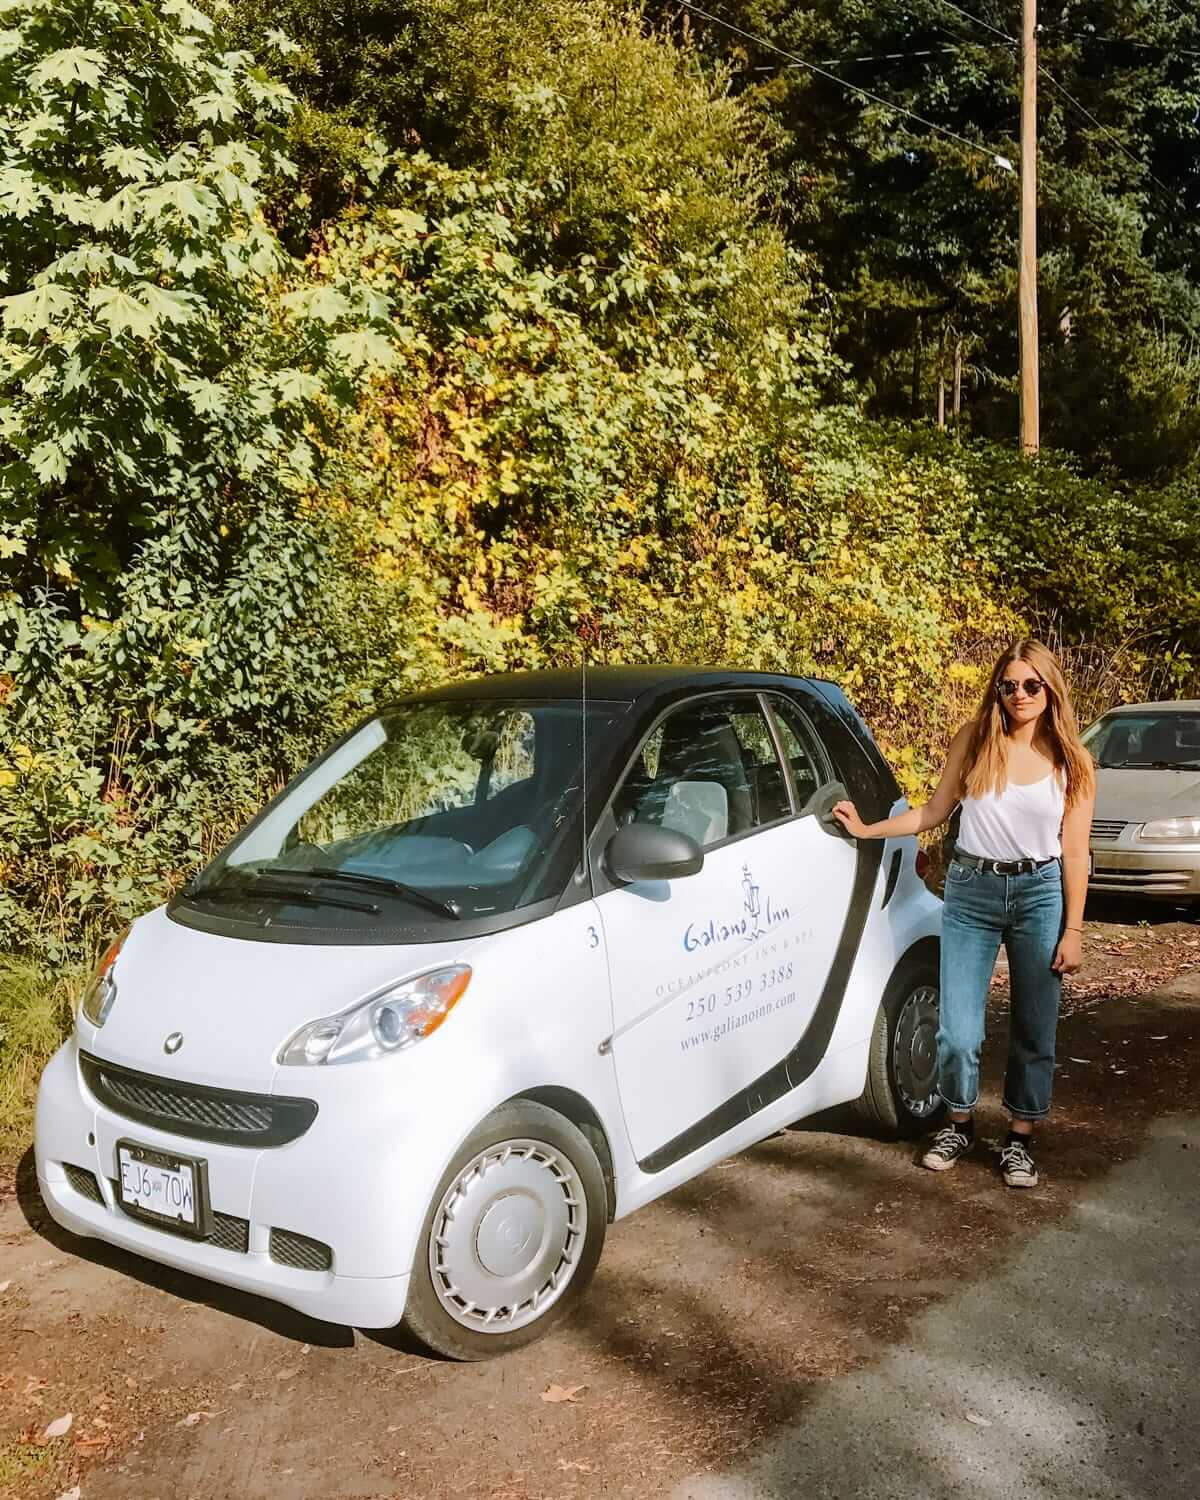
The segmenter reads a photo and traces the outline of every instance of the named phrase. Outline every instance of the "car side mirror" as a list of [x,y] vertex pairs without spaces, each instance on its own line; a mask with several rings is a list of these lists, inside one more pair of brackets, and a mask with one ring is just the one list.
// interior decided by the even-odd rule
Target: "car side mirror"
[[613,879],[623,883],[677,879],[699,873],[703,864],[703,852],[699,844],[687,834],[655,825],[635,822],[620,829],[610,840],[605,848],[604,863],[607,872]]

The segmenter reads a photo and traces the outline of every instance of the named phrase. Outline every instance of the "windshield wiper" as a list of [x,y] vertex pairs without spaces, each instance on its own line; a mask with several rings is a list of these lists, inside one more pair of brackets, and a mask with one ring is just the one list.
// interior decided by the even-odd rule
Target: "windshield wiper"
[[426,891],[390,877],[381,876],[329,867],[315,866],[303,873],[362,887],[394,893],[423,905],[428,909],[457,919],[461,919],[461,909],[456,901],[438,897]]
[[[437,897],[418,888],[388,877],[367,874],[330,867],[315,866],[304,869],[260,867],[253,872],[258,881],[297,881],[307,885],[314,878],[396,894],[437,913],[457,919],[461,918],[461,910],[457,903]],[[326,904],[335,904],[331,898],[320,898],[326,900]],[[379,911],[379,907],[371,906],[370,910]]]
[[255,872],[250,880],[219,881],[202,887],[185,887],[185,894],[208,900],[225,900],[270,897],[298,904],[321,905],[378,915],[381,909],[375,903],[322,894],[308,885],[296,886],[286,881],[272,881]]

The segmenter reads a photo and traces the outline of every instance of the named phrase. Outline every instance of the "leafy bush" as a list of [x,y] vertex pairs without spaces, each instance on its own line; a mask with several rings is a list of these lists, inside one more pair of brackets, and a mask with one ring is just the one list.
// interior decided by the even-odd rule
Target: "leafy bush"
[[305,499],[319,471],[321,436],[390,346],[371,325],[387,325],[387,300],[362,285],[308,284],[262,218],[259,191],[264,175],[289,171],[277,148],[290,97],[243,53],[224,51],[209,17],[181,0],[158,9],[129,0],[34,0],[22,5],[0,46],[0,639],[5,658],[0,828],[6,870],[0,905],[8,945],[60,959],[108,924],[144,907],[176,866],[196,859],[204,808],[245,810],[280,766],[278,738],[327,702],[340,656],[312,602],[320,590],[332,529]]
[[[300,139],[288,93],[182,0],[156,10],[129,0],[0,0],[11,26],[0,41],[0,833],[0,948],[19,955],[0,972],[0,1009],[30,1019],[0,1065],[23,1079],[67,1014],[52,983],[133,916],[160,900],[294,769],[372,704],[451,676],[560,662],[679,660],[822,674],[840,680],[876,729],[908,792],[926,792],[994,654],[1033,624],[1055,636],[1087,685],[1086,709],[1194,682],[1200,630],[1194,481],[1158,493],[1108,487],[1057,462],[862,421],[833,353],[825,292],[756,208],[761,176],[750,120],[674,51],[599,5],[547,0],[529,15],[531,46],[505,74],[481,48],[451,56],[476,4],[433,0],[412,8],[471,122],[453,162],[370,136],[386,118],[322,117],[324,159],[360,141],[371,192],[322,229],[304,266],[287,256],[269,218],[309,213],[284,201],[283,130]],[[562,47],[547,19],[572,13],[590,43]]]

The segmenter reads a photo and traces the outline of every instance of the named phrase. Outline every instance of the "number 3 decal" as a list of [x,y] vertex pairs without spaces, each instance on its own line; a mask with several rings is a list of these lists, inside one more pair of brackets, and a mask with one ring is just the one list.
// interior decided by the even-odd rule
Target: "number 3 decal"
[[594,948],[598,947],[600,943],[600,939],[597,931],[594,926],[589,925],[587,929],[589,947]]

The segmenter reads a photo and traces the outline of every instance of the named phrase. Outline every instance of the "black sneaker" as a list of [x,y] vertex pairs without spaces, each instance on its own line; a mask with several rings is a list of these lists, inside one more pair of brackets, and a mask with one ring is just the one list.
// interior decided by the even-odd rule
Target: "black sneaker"
[[921,1166],[936,1171],[944,1171],[953,1167],[957,1161],[971,1150],[974,1144],[974,1130],[965,1128],[966,1122],[950,1122],[936,1133],[930,1146],[921,1159]]
[[1039,1177],[1028,1143],[1022,1143],[1010,1137],[1001,1150],[1000,1163],[1004,1182],[1009,1188],[1030,1188],[1038,1186]]

